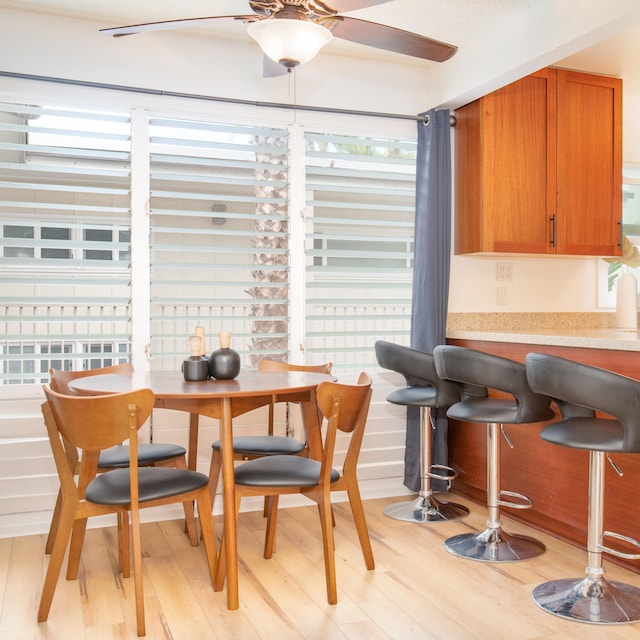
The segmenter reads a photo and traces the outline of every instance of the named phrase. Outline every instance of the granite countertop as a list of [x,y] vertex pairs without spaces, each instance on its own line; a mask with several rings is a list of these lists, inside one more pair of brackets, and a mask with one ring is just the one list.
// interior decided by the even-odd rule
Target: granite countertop
[[447,326],[447,338],[454,339],[479,340],[601,349],[632,351],[640,351],[640,330],[620,330],[615,327],[615,317],[612,313],[461,313],[449,315]]

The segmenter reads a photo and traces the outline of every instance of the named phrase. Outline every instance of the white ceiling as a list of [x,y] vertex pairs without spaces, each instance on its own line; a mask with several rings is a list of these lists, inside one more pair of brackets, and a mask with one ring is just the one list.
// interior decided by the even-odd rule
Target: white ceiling
[[[461,49],[501,23],[530,8],[540,0],[394,0],[384,4],[350,13],[350,16],[390,25],[456,45]],[[246,0],[190,0],[184,4],[172,0],[0,0],[0,9],[12,9],[95,21],[96,29],[163,20],[252,13]],[[640,96],[640,26],[632,26],[627,31],[559,62],[561,66],[581,70],[620,76],[624,79],[625,92]],[[379,50],[334,39],[326,48],[327,52],[371,59],[401,60],[428,67],[437,63],[416,60]],[[242,22],[222,20],[217,26],[190,30],[195,34],[216,38],[249,38]],[[577,0],[577,10],[583,0]]]

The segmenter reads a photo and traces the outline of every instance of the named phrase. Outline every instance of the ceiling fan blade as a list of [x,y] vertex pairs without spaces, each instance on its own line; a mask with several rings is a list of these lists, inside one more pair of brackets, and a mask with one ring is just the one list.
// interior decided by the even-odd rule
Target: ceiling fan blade
[[[338,13],[344,13],[374,6],[390,2],[392,0],[327,0],[331,4],[331,8]],[[324,1],[323,4],[327,4]]]
[[353,42],[410,56],[438,62],[446,61],[456,53],[457,47],[410,32],[384,25],[354,18],[338,16],[327,18],[320,18],[315,21],[330,29],[335,37]]
[[219,20],[226,20],[230,19],[239,20],[253,20],[257,16],[253,15],[235,15],[182,19],[167,21],[162,21],[110,28],[100,29],[101,33],[115,37],[119,37],[129,35],[146,32],[193,27],[200,27],[205,26]]

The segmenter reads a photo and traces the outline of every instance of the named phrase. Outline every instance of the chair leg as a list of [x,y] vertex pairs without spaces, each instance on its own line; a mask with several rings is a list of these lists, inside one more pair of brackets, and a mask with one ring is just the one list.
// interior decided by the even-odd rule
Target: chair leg
[[221,471],[221,452],[212,448],[212,452],[209,475],[209,487],[210,499],[212,507],[214,503]]
[[347,491],[350,505],[359,540],[365,563],[367,569],[372,570],[376,567],[373,554],[364,510],[358,486],[356,482],[347,482]]
[[64,559],[66,549],[73,527],[75,515],[75,505],[67,507],[63,504],[60,513],[56,535],[54,537],[53,546],[47,571],[42,591],[37,617],[38,623],[47,620],[58,580]]
[[130,577],[131,560],[130,553],[130,536],[128,512],[119,512],[117,516],[118,541],[119,551],[120,568],[123,578],[127,578]]
[[137,635],[140,637],[145,635],[145,624],[144,603],[142,565],[141,540],[140,529],[140,517],[138,509],[132,509],[131,514],[131,527],[133,555],[134,586],[137,629]]
[[87,518],[75,520],[71,535],[71,541],[69,549],[69,555],[66,579],[68,580],[73,580],[77,579],[82,548],[84,540],[87,523]]
[[215,575],[217,560],[216,542],[215,537],[212,514],[211,502],[208,490],[203,491],[197,502],[203,542],[205,547],[210,577],[213,586],[215,580]]
[[277,495],[266,496],[264,500],[268,500],[268,517],[265,538],[265,543],[263,557],[266,559],[270,559],[275,549],[275,545],[277,524],[278,506],[279,496]]
[[[185,516],[185,528],[192,546],[198,546],[198,535],[193,503],[192,501],[185,501],[183,505]],[[177,468],[186,470],[187,468],[186,460],[183,456],[182,458],[177,459],[175,464]]]
[[560,617],[587,623],[610,624],[631,623],[640,620],[640,589],[629,584],[607,581],[604,577],[603,558],[603,527],[604,475],[605,453],[591,450],[590,455],[589,482],[589,503],[586,577],[582,579],[562,579],[544,583],[535,588],[532,595],[535,603],[544,610]]
[[52,516],[52,519],[46,543],[45,548],[45,554],[50,554],[53,548],[56,534],[57,534],[62,506],[62,491],[59,489],[55,505]]
[[327,490],[326,495],[319,496],[318,502],[322,532],[325,572],[328,603],[332,605],[337,603],[336,569],[335,564],[335,554],[333,528],[331,516],[332,511],[329,493]]

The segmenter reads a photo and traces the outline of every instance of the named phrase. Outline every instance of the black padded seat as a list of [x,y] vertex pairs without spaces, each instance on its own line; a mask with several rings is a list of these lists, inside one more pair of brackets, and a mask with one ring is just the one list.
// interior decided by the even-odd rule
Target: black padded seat
[[448,416],[461,421],[482,422],[496,422],[502,424],[516,424],[520,423],[518,417],[519,407],[516,401],[512,399],[502,399],[486,397],[487,398],[470,398],[456,404],[451,407],[448,412]]
[[[487,502],[488,512],[487,527],[482,532],[460,534],[447,539],[444,547],[454,555],[474,560],[489,562],[508,562],[534,558],[545,551],[543,543],[529,536],[508,534],[503,531],[500,516],[500,506],[523,509],[531,507],[531,501],[524,495],[500,488],[501,435],[508,439],[503,425],[520,425],[545,421],[553,417],[550,398],[531,389],[528,383],[524,364],[499,356],[468,348],[450,345],[439,345],[434,350],[434,358],[437,371],[442,378],[460,384],[461,400],[450,407],[446,413],[450,418],[469,423],[486,423],[487,443]],[[489,390],[500,392],[500,397],[489,396]]]
[[[233,438],[233,450],[236,455],[253,457],[262,456],[285,455],[295,455],[301,453],[305,448],[305,443],[297,439],[283,436],[260,435],[256,436],[238,436]],[[222,443],[218,440],[212,444],[212,449],[220,451]]]
[[561,422],[550,425],[543,430],[540,437],[551,443],[577,449],[603,451],[609,453],[621,453],[621,445],[624,435],[624,427],[616,421],[593,418],[569,418]]
[[457,386],[441,379],[437,373],[432,354],[382,340],[375,343],[376,358],[380,367],[397,372],[403,376],[407,386],[390,392],[387,396],[387,401],[393,404],[418,407],[420,411],[420,490],[417,498],[388,505],[383,511],[385,515],[395,519],[410,522],[427,523],[454,520],[468,515],[469,511],[464,505],[437,499],[433,496],[432,479],[447,481],[448,486],[458,473],[449,466],[432,464],[433,432],[435,425],[432,410],[445,409],[460,399],[460,393]]
[[[640,620],[640,588],[624,583],[607,581],[604,577],[603,552],[628,559],[640,559],[640,553],[629,553],[629,546],[640,551],[640,542],[628,536],[604,530],[604,499],[605,463],[608,459],[618,474],[622,475],[620,468],[610,459],[609,454],[640,453],[640,381],[606,370],[548,354],[529,353],[525,360],[527,377],[532,390],[551,396],[560,409],[561,419],[542,430],[540,437],[547,442],[566,447],[589,451],[589,496],[587,532],[587,565],[585,578],[555,580],[538,585],[533,592],[533,601],[545,611],[566,619],[595,624],[612,624],[631,623]],[[621,544],[617,548],[609,546],[608,539]]]
[[[139,468],[139,502],[144,503],[196,490],[208,484],[208,476],[195,471],[172,468],[155,467]],[[125,505],[130,503],[130,472],[128,468],[109,471],[99,475],[88,485],[85,494],[87,500],[96,504],[115,505]]]
[[[312,487],[319,484],[321,466],[320,462],[299,456],[281,455],[274,455],[255,459],[249,464],[239,465],[235,470],[235,484],[260,487],[277,485],[283,487],[306,486]],[[339,471],[331,468],[331,482],[336,482],[340,477]],[[281,469],[283,474],[278,475]]]
[[[138,462],[139,466],[151,465],[157,462],[169,460],[186,455],[186,449],[178,445],[159,443],[147,444],[149,443],[143,443],[138,445]],[[105,450],[100,453],[98,467],[101,469],[123,468],[128,467],[130,463],[129,450],[129,445],[118,445]]]

